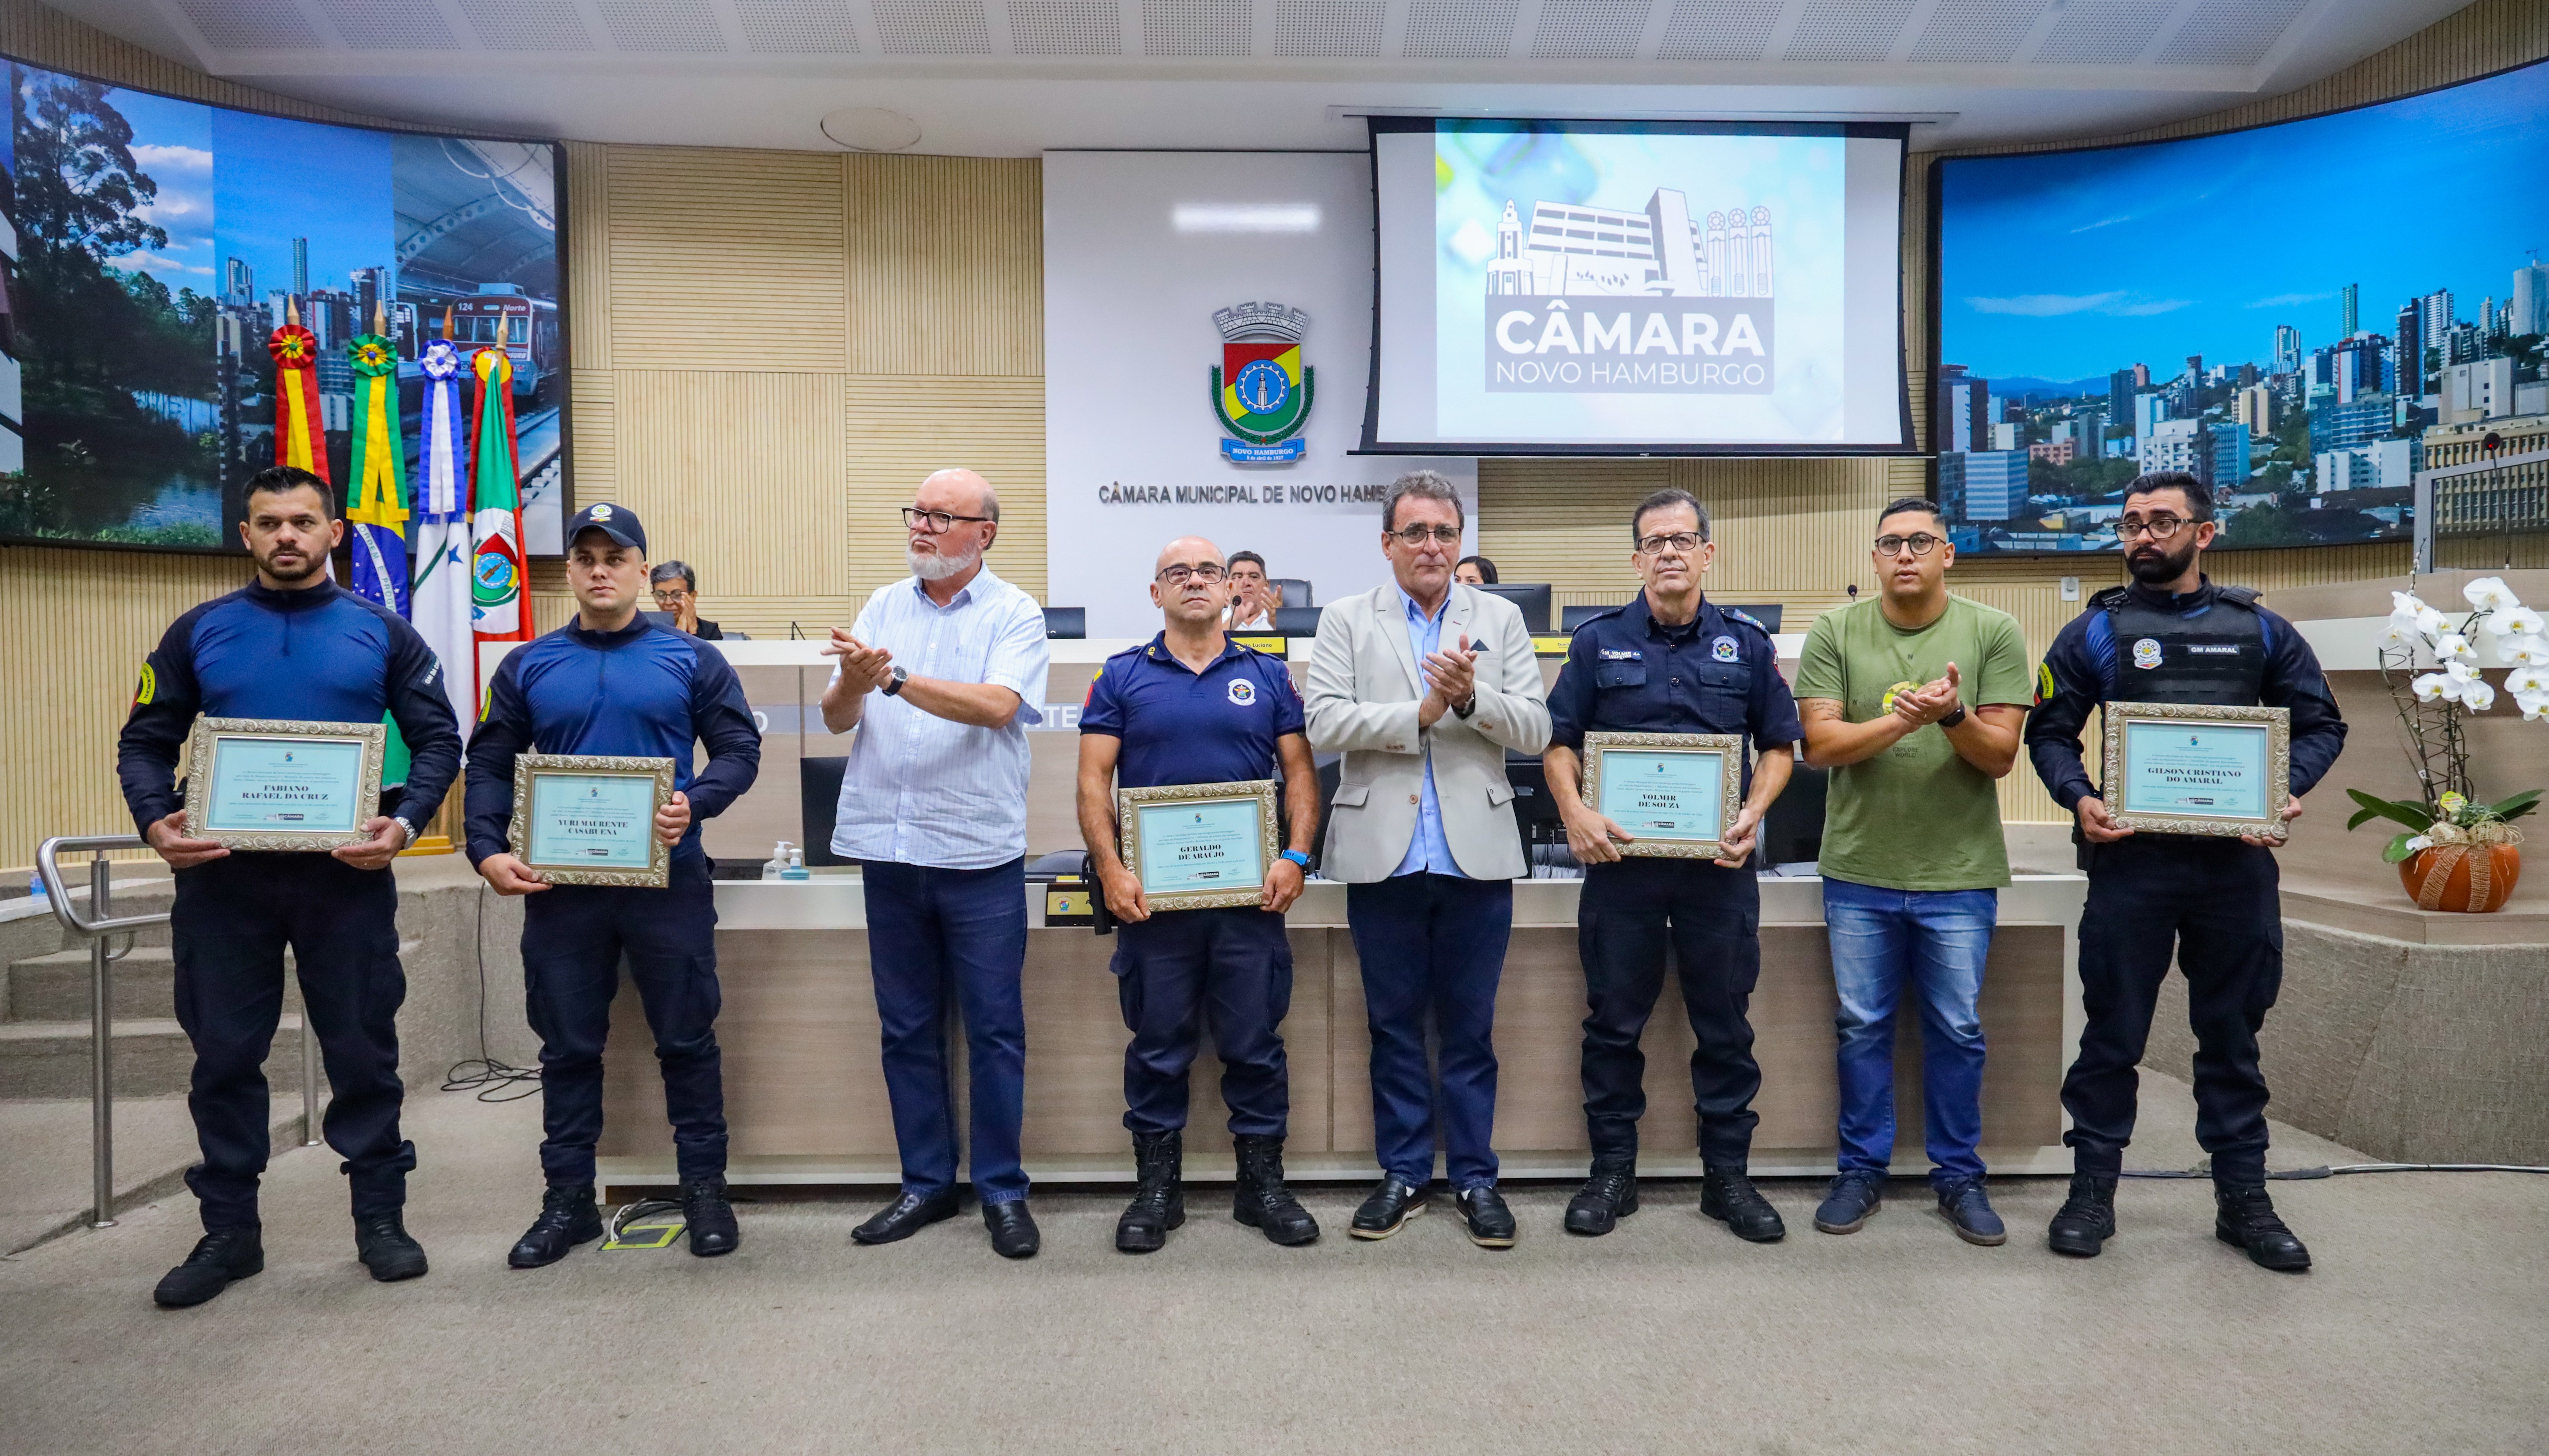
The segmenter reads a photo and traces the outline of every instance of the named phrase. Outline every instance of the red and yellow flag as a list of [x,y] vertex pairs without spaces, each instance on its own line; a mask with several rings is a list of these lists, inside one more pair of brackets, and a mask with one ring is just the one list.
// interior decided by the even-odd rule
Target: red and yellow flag
[[287,298],[287,321],[272,332],[268,347],[276,369],[274,400],[274,464],[305,469],[325,480],[330,480],[316,372],[319,350],[315,335],[300,323],[296,304]]

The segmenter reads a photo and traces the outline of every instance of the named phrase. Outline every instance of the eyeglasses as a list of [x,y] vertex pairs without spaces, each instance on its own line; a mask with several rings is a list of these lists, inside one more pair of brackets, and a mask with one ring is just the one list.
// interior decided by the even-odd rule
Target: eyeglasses
[[1414,524],[1407,527],[1387,532],[1411,549],[1421,548],[1429,540],[1446,547],[1456,546],[1462,538],[1462,527],[1440,525],[1431,527],[1421,524]]
[[1877,553],[1884,556],[1896,556],[1908,545],[1916,557],[1926,557],[1942,544],[1940,537],[1924,532],[1910,535],[1887,534],[1876,538],[1873,545]]
[[673,605],[689,597],[691,593],[683,589],[654,590],[652,595],[659,605]]
[[2155,541],[2166,541],[2189,522],[2170,516],[2161,516],[2145,521],[2128,518],[2121,519],[2115,528],[2120,541],[2128,541],[2145,534]]
[[974,515],[960,515],[948,512],[905,507],[899,512],[907,529],[924,530],[931,535],[947,532],[955,522],[989,522],[992,517]]
[[1684,554],[1694,551],[1705,539],[1692,531],[1646,536],[1635,542],[1638,553],[1656,556],[1667,549]]
[[1158,580],[1174,587],[1183,587],[1191,581],[1209,585],[1220,584],[1229,575],[1223,566],[1209,563],[1195,566],[1178,565],[1167,568],[1158,573]]

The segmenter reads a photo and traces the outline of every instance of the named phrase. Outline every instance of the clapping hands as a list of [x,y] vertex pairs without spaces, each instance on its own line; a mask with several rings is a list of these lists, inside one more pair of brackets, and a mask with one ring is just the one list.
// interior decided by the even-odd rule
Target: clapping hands
[[1893,707],[1894,713],[1915,727],[1933,724],[1954,713],[1960,705],[1960,674],[1957,665],[1950,661],[1943,676],[1909,693],[1897,693]]

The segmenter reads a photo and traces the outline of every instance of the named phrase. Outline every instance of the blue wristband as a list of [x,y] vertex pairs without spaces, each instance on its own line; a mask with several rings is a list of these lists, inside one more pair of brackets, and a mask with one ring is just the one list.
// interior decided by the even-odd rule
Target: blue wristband
[[1290,862],[1305,871],[1310,865],[1309,856],[1297,851],[1287,850],[1281,853],[1280,858]]

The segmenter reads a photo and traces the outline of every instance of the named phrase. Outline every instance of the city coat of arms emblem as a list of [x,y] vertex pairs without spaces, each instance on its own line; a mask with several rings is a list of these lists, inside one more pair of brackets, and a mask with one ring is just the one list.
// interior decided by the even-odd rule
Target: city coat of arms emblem
[[1314,396],[1314,371],[1303,364],[1300,343],[1310,320],[1306,312],[1279,304],[1252,302],[1215,312],[1214,320],[1224,339],[1222,365],[1211,370],[1211,395],[1216,417],[1228,436],[1219,442],[1224,459],[1241,464],[1289,464],[1303,457],[1307,443],[1297,437],[1307,421]]

